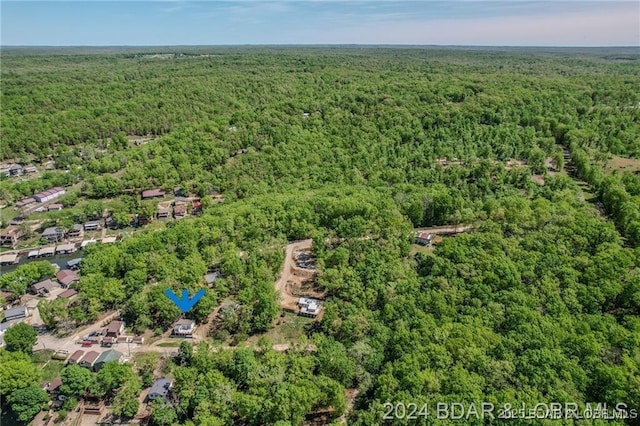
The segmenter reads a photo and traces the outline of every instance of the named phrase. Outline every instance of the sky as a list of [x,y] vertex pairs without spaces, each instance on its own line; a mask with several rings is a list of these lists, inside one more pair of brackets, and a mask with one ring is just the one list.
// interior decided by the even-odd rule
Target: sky
[[364,1],[336,0],[310,0],[162,1],[62,1],[0,0],[0,44],[4,46],[27,45],[52,46],[131,46],[281,44],[377,44],[503,46],[640,46],[640,1],[553,0],[547,1],[505,0],[499,1],[459,0],[439,1],[370,0]]

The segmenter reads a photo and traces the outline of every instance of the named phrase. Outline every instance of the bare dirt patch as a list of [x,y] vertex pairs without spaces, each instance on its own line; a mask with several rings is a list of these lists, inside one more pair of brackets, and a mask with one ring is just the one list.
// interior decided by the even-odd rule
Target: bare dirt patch
[[607,162],[605,167],[605,171],[610,172],[615,170],[622,171],[627,171],[632,173],[636,173],[640,172],[640,159],[627,158],[618,156],[612,155]]
[[280,302],[283,309],[296,312],[298,309],[297,304],[298,298],[290,293],[290,289],[301,284],[307,277],[300,277],[295,270],[297,268],[294,256],[294,251],[298,251],[311,250],[312,244],[312,239],[308,239],[294,242],[286,246],[284,263],[279,277],[275,284],[276,289],[280,295]]
[[531,176],[531,180],[536,183],[542,186],[545,184],[545,179],[543,175],[535,174]]
[[505,166],[505,170],[511,170],[514,168],[522,167],[526,166],[526,161],[511,159],[506,162]]

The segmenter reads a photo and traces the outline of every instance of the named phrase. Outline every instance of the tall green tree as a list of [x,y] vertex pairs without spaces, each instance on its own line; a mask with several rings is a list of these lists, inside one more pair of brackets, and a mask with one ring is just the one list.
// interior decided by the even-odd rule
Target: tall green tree
[[5,332],[4,339],[6,345],[6,349],[9,351],[15,352],[19,351],[24,353],[31,354],[34,346],[37,341],[37,333],[32,326],[30,326],[24,323],[19,323],[10,328]]
[[30,386],[16,390],[16,391],[11,394],[10,401],[12,411],[17,414],[18,418],[22,421],[27,422],[31,420],[45,405],[45,403],[49,401],[49,395],[43,390],[36,386]]

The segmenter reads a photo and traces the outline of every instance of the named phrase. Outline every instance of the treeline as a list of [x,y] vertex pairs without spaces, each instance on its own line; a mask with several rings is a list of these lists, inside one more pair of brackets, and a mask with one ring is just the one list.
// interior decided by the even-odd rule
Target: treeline
[[[599,164],[581,147],[577,143],[573,143],[570,148],[572,161],[575,165],[578,176],[588,182],[597,194],[603,204],[607,214],[611,216],[621,234],[625,236],[630,245],[636,247],[640,245],[640,194],[638,194],[636,184],[637,178],[622,178],[618,175],[607,175]],[[627,189],[627,182],[635,194],[631,195]]]
[[[533,138],[527,127],[545,134],[550,122],[574,123],[593,136],[589,142],[599,150],[630,156],[638,156],[638,95],[633,84],[639,71],[623,63],[602,61],[596,57],[573,58],[569,73],[560,58],[539,56],[525,66],[516,64],[525,57],[486,52],[416,51],[406,56],[393,49],[370,51],[365,55],[308,50],[264,52],[249,49],[218,52],[216,56],[181,61],[177,59],[148,60],[122,55],[66,56],[48,57],[6,55],[2,75],[5,85],[2,93],[4,138],[3,159],[31,153],[42,159],[49,154],[72,159],[69,153],[79,146],[105,147],[121,133],[132,135],[163,135],[187,128],[197,122],[214,124],[214,135],[230,127],[238,129],[238,134],[225,136],[225,140],[256,144],[276,145],[286,140],[291,126],[332,137],[340,136],[349,150],[352,137],[376,136],[374,140],[392,139],[398,146],[414,141],[423,146],[426,140],[433,155],[454,157],[487,156],[488,152],[500,157],[521,157],[530,149]],[[591,72],[594,65],[605,71],[598,74]]]

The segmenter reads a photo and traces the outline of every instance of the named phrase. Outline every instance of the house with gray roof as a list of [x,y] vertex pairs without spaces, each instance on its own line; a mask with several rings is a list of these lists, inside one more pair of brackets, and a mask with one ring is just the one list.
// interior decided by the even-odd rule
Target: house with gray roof
[[172,386],[172,380],[163,377],[156,380],[153,384],[147,396],[147,400],[163,399],[165,402],[167,398]]

